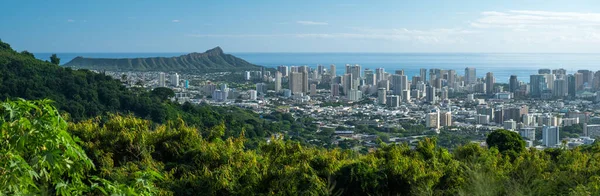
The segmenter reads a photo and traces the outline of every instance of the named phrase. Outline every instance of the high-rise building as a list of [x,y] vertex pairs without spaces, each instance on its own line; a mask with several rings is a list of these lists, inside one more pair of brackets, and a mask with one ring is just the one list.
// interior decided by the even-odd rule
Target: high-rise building
[[465,68],[465,84],[472,84],[476,82],[477,81],[476,70],[474,67],[469,67]]
[[406,90],[402,91],[402,98],[404,102],[409,103],[411,102],[411,91],[409,90]]
[[263,95],[267,93],[268,88],[267,84],[263,83],[257,83],[256,86],[256,92],[261,95]]
[[317,95],[317,91],[316,91],[317,89],[316,84],[311,84],[310,87],[310,95],[312,96]]
[[564,79],[558,79],[554,81],[554,87],[553,92],[555,97],[560,98],[564,97],[568,95],[568,85],[566,80]]
[[253,90],[250,90],[248,91],[249,95],[249,99],[252,100],[256,100],[257,98],[257,91]]
[[483,124],[481,125],[489,124],[490,118],[490,116],[482,114],[480,114],[476,116],[476,120],[477,124]]
[[374,70],[367,69],[366,68],[364,72],[365,78],[365,85],[376,85],[376,76],[374,72],[372,71]]
[[549,69],[539,69],[538,72],[538,74],[551,74],[552,71]]
[[351,65],[347,64],[346,67],[346,74],[352,74],[352,80],[355,81],[360,78],[361,78],[361,66],[357,64],[355,65]]
[[576,91],[579,91],[584,89],[584,74],[579,72],[574,74],[575,79]]
[[531,75],[530,78],[530,96],[536,98],[540,98],[542,94],[542,91],[546,89],[547,87],[546,79],[545,75],[538,74],[536,75]]
[[289,88],[293,95],[294,94],[301,93],[303,92],[303,87],[302,89],[303,83],[303,73],[296,72],[292,72],[290,73],[289,82]]
[[577,73],[581,73],[582,75],[582,79],[584,84],[588,84],[588,85],[592,84],[593,80],[593,71],[587,70],[578,70]]
[[382,80],[378,82],[377,85],[378,88],[385,88],[386,90],[390,90],[390,87],[389,80]]
[[384,88],[378,88],[378,95],[377,93],[378,97],[378,104],[386,105],[384,104],[386,104],[386,100],[387,96],[386,89]]
[[335,64],[331,64],[330,67],[330,74],[332,77],[333,79],[336,75],[337,77],[336,68]]
[[593,90],[598,91],[596,90],[600,90],[600,71],[597,71],[594,73],[592,85]]
[[289,74],[288,66],[282,65],[280,66],[278,66],[277,70],[281,73],[282,77],[287,77]]
[[557,75],[567,75],[567,73],[565,69],[561,68],[560,69],[556,69],[552,70],[552,74]]
[[486,94],[492,94],[494,93],[495,77],[494,77],[492,72],[488,72],[487,74],[486,72]]
[[427,80],[427,69],[421,68],[420,71],[420,75],[421,81],[426,82]]
[[394,74],[391,78],[392,93],[392,94],[397,95],[401,95],[402,90],[401,86],[401,75]]
[[353,85],[354,81],[352,78],[352,74],[350,73],[346,73],[345,75],[344,73],[342,80],[343,91],[346,95],[354,88],[351,88],[355,85]]
[[559,132],[559,127],[555,126],[544,126],[542,130],[542,136],[543,134],[542,140],[543,138],[543,144],[547,147],[553,147],[560,143]]
[[318,65],[317,66],[317,71],[318,75],[322,75],[325,74],[325,66],[324,66],[320,64]]
[[456,84],[457,83],[456,78],[456,71],[454,70],[448,70],[448,74],[447,72],[448,77],[447,82],[447,86],[451,88],[455,88],[457,87]]
[[568,91],[568,95],[571,97],[575,97],[577,89],[576,79],[574,75],[570,74],[568,76],[567,74]]
[[[278,71],[275,74],[275,91],[277,92],[281,91],[282,76],[282,72]],[[287,71],[287,66],[286,69]]]
[[159,75],[158,86],[160,87],[164,87],[166,86],[165,81],[165,74],[164,72],[160,72]]
[[440,94],[440,99],[443,100],[448,100],[449,96],[449,92],[447,87],[443,87],[442,89],[441,87]]
[[382,80],[383,80],[387,79],[385,77],[384,78],[385,74],[384,68],[376,68],[376,82],[378,82]]
[[249,71],[245,71],[245,76],[244,74],[245,80],[250,80],[251,78],[251,72]]
[[309,92],[309,88],[308,81],[309,81],[308,76],[309,75],[307,71],[300,72],[302,73],[302,92],[305,93]]
[[389,107],[398,107],[400,104],[400,97],[396,95],[390,95],[386,96],[386,105]]
[[400,75],[405,75],[405,74],[404,70],[395,70],[395,74]]
[[337,83],[333,83],[335,84],[331,84],[331,97],[335,97],[340,95],[339,88],[340,90],[340,85]]
[[519,82],[517,78],[517,75],[511,75],[509,81],[509,92],[512,92],[513,93],[517,91],[519,87]]
[[507,130],[515,131],[516,129],[516,121],[515,121],[511,119],[512,120],[507,120],[503,122],[503,128]]
[[431,104],[435,103],[437,101],[435,93],[436,92],[436,88],[430,85],[426,87],[426,101]]
[[530,140],[535,140],[535,135],[536,129],[534,128],[524,127],[526,128],[521,128],[519,131],[519,133],[521,136],[526,138]]
[[353,89],[349,91],[346,97],[349,101],[360,101],[362,98],[362,92],[359,90],[355,90]]
[[305,72],[309,73],[310,71],[310,67],[309,67],[305,65],[303,66],[298,67],[298,71],[296,72],[302,72],[300,73]]
[[443,127],[452,126],[452,116],[451,112],[446,112],[441,115],[441,126]]
[[439,111],[435,111],[437,112],[433,112],[426,114],[426,118],[425,123],[426,121],[426,126],[427,128],[431,128],[436,129],[436,130],[440,128],[440,116]]

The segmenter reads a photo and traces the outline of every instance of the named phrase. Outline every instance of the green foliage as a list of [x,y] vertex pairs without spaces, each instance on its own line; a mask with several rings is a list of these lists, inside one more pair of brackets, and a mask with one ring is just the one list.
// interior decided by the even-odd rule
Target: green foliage
[[0,194],[10,194],[20,195],[24,194],[45,195],[80,195],[88,193],[100,192],[104,194],[114,194],[125,193],[131,195],[150,195],[156,192],[151,184],[153,180],[160,178],[160,174],[156,173],[140,172],[136,173],[136,183],[126,184],[119,184],[119,182],[111,182],[92,175],[94,164],[83,149],[76,143],[80,140],[77,137],[73,138],[67,131],[67,123],[53,106],[49,100],[35,101],[31,102],[20,100],[1,103],[0,116],[1,143],[0,148]]
[[60,60],[59,56],[58,58],[56,54],[52,54],[50,58],[51,61],[49,61],[53,64],[58,65],[60,64]]
[[525,142],[518,133],[512,131],[506,130],[496,130],[489,134],[486,140],[488,146],[497,148],[501,153],[511,154],[513,157],[516,152],[516,154],[520,153],[525,150]]
[[175,96],[175,94],[173,90],[169,88],[163,87],[159,87],[154,89],[151,91],[151,96],[156,97],[163,101],[167,100]]

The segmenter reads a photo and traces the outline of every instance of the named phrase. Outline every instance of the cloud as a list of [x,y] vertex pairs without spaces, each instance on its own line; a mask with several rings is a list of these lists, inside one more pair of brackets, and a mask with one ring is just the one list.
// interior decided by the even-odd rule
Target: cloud
[[176,19],[171,21],[174,23],[177,23],[181,21],[177,19]]
[[561,12],[542,11],[530,10],[511,10],[502,12],[492,11],[482,12],[480,18],[469,24],[473,28],[487,30],[492,35],[494,31],[503,33],[503,35],[496,35],[508,42],[534,44],[554,44],[558,42],[573,44],[580,43],[600,43],[600,13]]
[[296,23],[304,25],[328,25],[328,23],[327,22],[323,22],[307,21],[296,21]]
[[399,29],[356,29],[358,32],[348,33],[309,33],[275,34],[188,34],[189,37],[208,38],[274,38],[278,37],[285,38],[320,39],[352,39],[375,40],[407,41],[411,41],[421,43],[432,44],[436,43],[439,44],[462,43],[466,41],[462,36],[469,34],[474,34],[479,32],[460,29],[443,29],[421,30],[410,30],[405,28]]
[[74,22],[76,21],[72,19],[68,19],[67,22]]

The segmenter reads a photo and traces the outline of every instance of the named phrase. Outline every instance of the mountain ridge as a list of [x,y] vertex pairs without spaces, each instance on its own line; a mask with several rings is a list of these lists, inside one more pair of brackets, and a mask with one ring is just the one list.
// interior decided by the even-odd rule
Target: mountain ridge
[[178,56],[168,57],[129,58],[91,58],[78,56],[62,66],[83,69],[88,69],[114,71],[183,71],[206,72],[233,71],[260,70],[261,66],[250,63],[243,59],[234,56],[230,54],[225,54],[222,48],[218,46],[202,53],[194,52]]

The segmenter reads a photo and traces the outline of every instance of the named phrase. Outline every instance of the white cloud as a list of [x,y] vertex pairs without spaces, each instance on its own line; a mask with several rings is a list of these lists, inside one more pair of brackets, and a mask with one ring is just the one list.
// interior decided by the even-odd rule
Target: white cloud
[[72,19],[68,19],[67,22],[74,22],[76,21]]
[[600,13],[557,12],[528,10],[511,10],[503,12],[491,11],[481,13],[481,17],[474,22],[469,23],[471,27],[484,30],[485,28],[491,35],[493,31],[500,31],[504,33],[505,40],[517,43],[521,42],[529,44],[554,44],[558,42],[575,44],[576,43],[595,43],[600,42],[600,19]]
[[337,39],[360,39],[381,40],[404,41],[411,41],[430,44],[437,43],[441,44],[458,43],[466,42],[462,37],[464,34],[473,34],[478,32],[459,29],[444,29],[422,30],[411,30],[405,28],[401,29],[356,29],[360,32],[348,33],[308,33],[286,34],[189,34],[186,36],[204,38],[272,38],[276,37],[297,38]]
[[176,19],[171,21],[174,23],[177,23],[181,21],[177,19]]
[[296,23],[304,25],[328,25],[328,23],[327,22],[323,22],[309,21],[296,21]]

